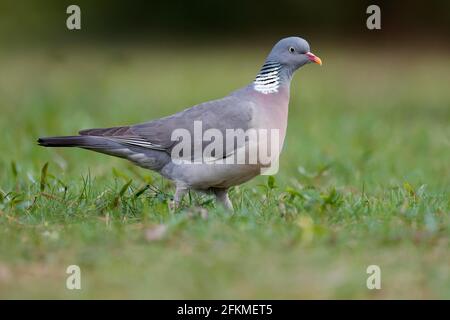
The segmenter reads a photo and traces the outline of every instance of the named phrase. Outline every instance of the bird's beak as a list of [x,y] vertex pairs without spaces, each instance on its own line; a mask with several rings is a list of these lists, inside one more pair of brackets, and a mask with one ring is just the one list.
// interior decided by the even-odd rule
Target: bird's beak
[[320,65],[322,65],[322,63],[321,59],[312,53],[311,52],[307,52],[306,54],[309,60]]

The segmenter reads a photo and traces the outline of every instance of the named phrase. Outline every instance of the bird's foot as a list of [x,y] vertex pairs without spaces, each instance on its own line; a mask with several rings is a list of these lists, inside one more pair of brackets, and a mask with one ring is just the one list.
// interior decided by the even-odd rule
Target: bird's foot
[[215,193],[217,202],[221,205],[229,212],[234,212],[234,209],[231,201],[229,198],[228,193],[228,189],[215,189],[214,192]]
[[179,207],[179,202],[178,204],[175,200],[171,199],[172,200],[169,200],[168,204],[168,208],[170,213],[174,213]]

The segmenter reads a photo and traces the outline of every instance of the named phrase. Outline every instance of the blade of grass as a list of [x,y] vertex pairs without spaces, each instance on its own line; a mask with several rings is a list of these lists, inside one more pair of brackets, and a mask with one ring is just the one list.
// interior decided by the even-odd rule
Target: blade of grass
[[48,163],[47,161],[42,168],[41,171],[40,186],[40,190],[42,193],[45,189],[47,177]]

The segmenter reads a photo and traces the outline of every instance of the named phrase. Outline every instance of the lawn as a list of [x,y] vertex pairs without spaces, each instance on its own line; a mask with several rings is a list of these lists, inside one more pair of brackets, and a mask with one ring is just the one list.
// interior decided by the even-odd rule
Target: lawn
[[[101,127],[135,123],[170,114],[200,102],[221,97],[252,80],[269,48],[249,46],[178,47],[118,46],[90,46],[0,52],[0,127],[2,131],[0,162],[0,298],[244,298],[382,298],[450,298],[450,90],[450,57],[437,50],[430,50],[424,55],[407,48],[399,50],[352,46],[346,50],[326,43],[313,45],[313,51],[323,59],[324,66],[308,65],[297,73],[292,84],[288,134],[278,174],[273,179],[259,177],[230,191],[236,211],[230,214],[217,207],[210,197],[191,193],[178,213],[169,212],[167,203],[174,191],[173,185],[156,174],[133,166],[126,161],[79,149],[46,149],[35,145],[39,136],[75,134],[80,128]],[[82,290],[67,290],[66,285],[66,267],[76,264],[81,268]],[[368,265],[378,265],[381,269],[381,290],[369,290],[366,286]]]

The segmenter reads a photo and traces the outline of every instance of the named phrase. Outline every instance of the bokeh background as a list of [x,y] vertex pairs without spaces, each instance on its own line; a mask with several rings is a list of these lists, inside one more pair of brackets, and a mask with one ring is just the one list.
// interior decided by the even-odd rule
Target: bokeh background
[[[372,1],[61,1],[1,1],[0,6],[0,197],[0,298],[399,298],[450,298],[449,210],[450,152],[450,49],[448,43],[450,28],[450,1],[375,1],[381,8],[382,30],[366,29],[366,8]],[[238,211],[232,218],[217,211],[208,200],[194,199],[195,205],[205,204],[209,219],[198,218],[194,212],[169,215],[164,197],[173,191],[167,182],[124,161],[81,150],[43,149],[34,143],[39,136],[75,134],[81,128],[102,127],[141,122],[173,113],[195,104],[220,97],[251,82],[275,41],[292,34],[306,38],[325,64],[321,67],[308,65],[297,73],[292,84],[288,134],[275,189],[263,176],[231,192]],[[80,264],[86,279],[80,292],[65,290],[65,265]],[[382,291],[369,291],[365,286],[365,268],[370,264],[381,264],[384,278]],[[78,3],[82,13],[82,30],[66,30],[66,7]],[[148,194],[149,200],[121,201],[149,182],[163,191]],[[48,181],[42,182],[42,167],[48,162]],[[121,188],[132,178],[131,190]]]
[[[41,47],[44,40],[52,44],[85,40],[115,42],[123,40],[156,45],[162,41],[169,44],[186,38],[189,42],[195,38],[196,46],[201,43],[221,42],[225,39],[239,43],[277,39],[282,35],[300,34],[306,37],[313,34],[318,34],[316,41],[323,39],[341,41],[355,40],[356,35],[369,42],[375,39],[399,40],[409,38],[416,44],[428,45],[433,38],[443,40],[449,35],[450,5],[447,1],[431,0],[425,4],[419,1],[368,1],[348,0],[343,3],[328,0],[311,2],[286,0],[275,3],[269,0],[253,1],[193,1],[189,2],[180,0],[168,1],[91,1],[81,0],[77,2],[52,0],[22,2],[3,0],[0,5],[2,17],[0,22],[2,38],[19,43],[26,39],[26,45],[37,42]],[[383,32],[368,33],[365,28],[366,8],[371,4],[381,5],[383,11]],[[66,8],[71,4],[78,4],[83,10],[83,32],[68,32],[65,28]],[[149,41],[158,39],[156,43]]]

